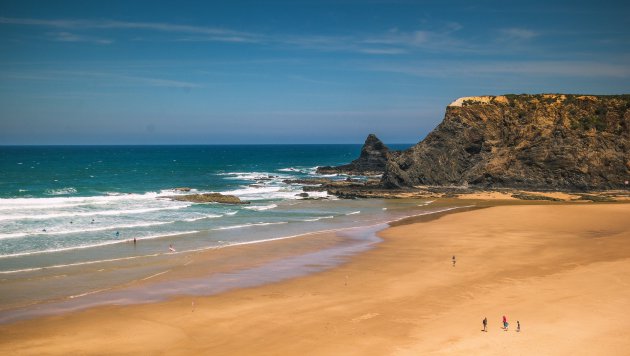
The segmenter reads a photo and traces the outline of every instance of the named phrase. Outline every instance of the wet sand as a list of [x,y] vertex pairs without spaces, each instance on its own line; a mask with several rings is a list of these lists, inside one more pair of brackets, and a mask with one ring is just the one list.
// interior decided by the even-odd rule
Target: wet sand
[[[209,297],[181,297],[165,302],[137,305],[98,307],[84,311],[0,325],[0,353],[35,354],[154,354],[273,355],[310,354],[324,355],[443,354],[557,354],[564,355],[627,354],[630,344],[627,334],[630,324],[625,312],[630,304],[630,204],[586,204],[508,205],[442,215],[437,219],[393,226],[379,234],[385,240],[371,250],[351,258],[349,262],[330,270],[286,281],[232,291]],[[509,332],[499,328],[503,314],[510,320]],[[489,320],[488,332],[481,331],[484,316]],[[522,332],[515,332],[516,320],[521,322]],[[450,262],[453,255],[457,257],[455,266]]]

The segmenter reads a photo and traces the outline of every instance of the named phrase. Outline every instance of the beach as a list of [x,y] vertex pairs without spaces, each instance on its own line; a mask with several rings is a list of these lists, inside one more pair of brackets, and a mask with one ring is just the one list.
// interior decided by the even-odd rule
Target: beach
[[[394,225],[379,233],[384,240],[373,249],[355,256],[336,268],[284,281],[230,291],[212,296],[182,296],[163,302],[138,305],[104,306],[76,312],[0,325],[0,352],[23,354],[231,354],[287,355],[292,354],[362,355],[407,354],[543,354],[563,355],[628,354],[630,342],[625,335],[630,322],[624,312],[630,303],[630,204],[586,204],[504,205],[416,218]],[[501,317],[507,316],[510,326],[508,332],[501,329]],[[488,332],[481,331],[483,317],[488,317]],[[516,332],[517,319],[522,331]]]

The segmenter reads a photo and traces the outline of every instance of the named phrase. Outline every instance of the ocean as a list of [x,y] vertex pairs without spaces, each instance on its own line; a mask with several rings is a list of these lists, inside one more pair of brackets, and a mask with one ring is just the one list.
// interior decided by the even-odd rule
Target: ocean
[[[303,185],[288,183],[284,180],[321,177],[315,171],[317,166],[345,164],[358,157],[362,145],[231,145],[227,146],[52,146],[0,147],[0,293],[0,312],[32,305],[57,301],[145,278],[169,263],[169,256],[300,236],[320,231],[332,231],[377,225],[390,220],[428,211],[427,202],[412,200],[340,200],[323,192],[309,192],[309,198],[300,197]],[[216,192],[237,196],[250,205],[199,204],[169,200],[168,195]],[[391,149],[404,149],[411,145],[391,145]],[[191,192],[181,192],[174,188],[189,187]],[[347,179],[346,175],[334,175],[332,179]]]

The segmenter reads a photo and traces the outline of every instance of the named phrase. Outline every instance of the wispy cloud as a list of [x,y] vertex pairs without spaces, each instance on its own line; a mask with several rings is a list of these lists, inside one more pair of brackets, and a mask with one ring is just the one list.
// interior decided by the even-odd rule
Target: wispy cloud
[[60,42],[85,42],[105,45],[113,43],[114,41],[110,39],[100,38],[89,36],[81,35],[73,33],[67,32],[52,32],[48,34],[52,40]]
[[[212,42],[255,43],[263,45],[291,47],[317,51],[340,52],[348,52],[372,55],[399,55],[421,50],[440,51],[454,51],[469,50],[471,46],[454,38],[452,34],[463,28],[460,24],[452,22],[443,23],[438,29],[429,30],[401,31],[396,28],[381,33],[344,35],[324,35],[302,34],[296,35],[261,33],[256,33],[223,28],[156,22],[139,22],[108,20],[65,19],[41,19],[0,17],[0,24],[47,27],[61,30],[50,38],[56,41],[73,42],[90,42],[104,44],[112,44],[113,40],[77,33],[81,31],[110,30],[131,30],[159,32],[177,36],[166,40],[182,42]],[[134,39],[142,40],[143,36],[135,36]],[[113,37],[112,33],[108,31],[108,37]]]
[[342,36],[311,36],[305,35],[281,37],[277,37],[269,41],[280,44],[313,50],[335,52],[348,52],[375,55],[398,55],[424,51],[435,52],[467,52],[476,51],[475,47],[468,43],[457,39],[453,34],[463,27],[456,23],[449,22],[437,29],[429,30],[401,31],[395,28],[379,33]]
[[505,61],[471,62],[445,61],[396,64],[392,63],[373,65],[368,65],[365,69],[373,71],[391,72],[422,77],[437,77],[441,78],[466,77],[486,77],[523,75],[527,76],[564,77],[574,77],[578,78],[591,77],[622,78],[630,78],[630,66],[609,63],[582,61],[546,61],[532,60],[530,61]]
[[156,31],[171,33],[178,33],[206,35],[214,37],[217,40],[226,40],[238,38],[242,41],[255,42],[260,41],[260,36],[253,33],[243,32],[220,28],[155,22],[136,22],[109,20],[90,20],[80,19],[76,20],[64,19],[46,19],[16,18],[0,17],[0,24],[7,24],[33,26],[38,26],[69,29],[130,29]]
[[255,41],[252,37],[236,36],[230,36],[226,35],[218,36],[213,35],[211,36],[204,36],[186,37],[178,38],[173,41],[178,42],[221,42],[244,43],[261,42],[263,38],[259,35]]
[[83,81],[87,78],[92,78],[92,83],[99,84],[103,86],[136,86],[159,87],[178,88],[185,89],[202,88],[201,84],[187,81],[168,79],[116,73],[110,72],[61,70],[57,71],[53,71],[30,72],[26,74],[22,73],[1,73],[5,78],[21,80],[52,81],[73,81],[78,80]]

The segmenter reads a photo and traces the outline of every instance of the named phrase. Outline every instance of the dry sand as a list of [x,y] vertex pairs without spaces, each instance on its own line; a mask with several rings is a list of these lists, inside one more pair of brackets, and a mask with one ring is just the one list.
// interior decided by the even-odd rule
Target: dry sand
[[[392,227],[381,233],[385,241],[372,250],[355,257],[348,263],[332,270],[283,282],[201,298],[184,297],[169,302],[132,306],[102,307],[81,312],[0,326],[0,354],[137,354],[288,355],[425,355],[430,354],[461,355],[630,355],[630,317],[626,314],[630,303],[630,204],[547,205],[500,206],[446,215],[435,220]],[[503,331],[499,325],[504,314],[510,320],[510,331]],[[481,332],[483,317],[489,320],[488,332]],[[516,320],[521,322],[522,332],[515,332]],[[456,266],[451,265],[451,255],[456,255]]]

